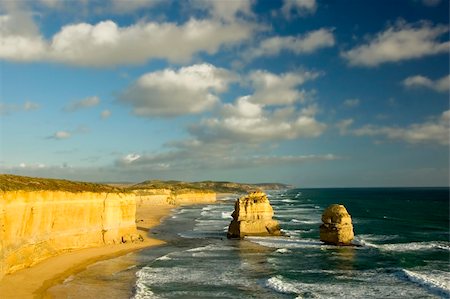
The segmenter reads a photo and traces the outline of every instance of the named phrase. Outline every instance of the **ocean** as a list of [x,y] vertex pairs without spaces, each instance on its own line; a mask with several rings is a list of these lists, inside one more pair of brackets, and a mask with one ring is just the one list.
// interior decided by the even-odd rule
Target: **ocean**
[[[286,235],[285,237],[248,237],[243,240],[227,240],[226,233],[237,196],[224,197],[216,204],[185,206],[178,208],[159,226],[151,231],[154,237],[165,240],[167,244],[122,257],[97,263],[52,289],[58,291],[65,290],[68,298],[89,298],[79,294],[92,294],[92,298],[133,298],[137,299],[158,298],[450,298],[449,188],[379,188],[341,189],[297,189],[267,192],[277,219]],[[319,227],[323,210],[332,203],[343,204],[352,217],[355,234],[355,247],[339,247],[322,244],[319,240]]]

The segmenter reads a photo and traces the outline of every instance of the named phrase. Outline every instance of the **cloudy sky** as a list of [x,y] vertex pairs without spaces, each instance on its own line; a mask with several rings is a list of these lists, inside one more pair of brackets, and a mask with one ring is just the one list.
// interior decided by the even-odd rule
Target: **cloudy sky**
[[0,0],[0,172],[34,176],[53,177],[92,181],[141,181],[146,179],[223,180],[246,182],[283,182],[302,187],[401,186],[449,186],[449,48],[449,0],[346,0],[214,1],[198,0],[176,1],[142,0]]

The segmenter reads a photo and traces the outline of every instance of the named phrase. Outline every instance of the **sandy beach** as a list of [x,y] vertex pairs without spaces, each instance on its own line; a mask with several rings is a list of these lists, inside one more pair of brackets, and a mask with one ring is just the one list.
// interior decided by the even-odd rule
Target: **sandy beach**
[[136,216],[139,233],[144,237],[144,241],[137,243],[113,245],[77,250],[59,255],[45,260],[29,268],[21,270],[5,276],[0,282],[0,293],[2,299],[9,299],[18,298],[22,299],[33,298],[52,298],[45,292],[49,287],[62,282],[67,278],[83,270],[88,266],[96,262],[112,258],[145,248],[162,244],[165,242],[149,237],[148,234],[149,230],[160,223],[163,218],[168,215],[174,206],[166,204],[158,204],[149,206],[142,206],[138,208]]

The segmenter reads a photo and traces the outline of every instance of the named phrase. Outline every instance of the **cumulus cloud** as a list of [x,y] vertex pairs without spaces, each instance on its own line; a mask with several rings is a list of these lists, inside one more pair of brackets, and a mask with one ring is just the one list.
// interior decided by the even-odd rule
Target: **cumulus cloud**
[[262,70],[258,70],[250,73],[247,79],[254,91],[254,94],[249,97],[249,100],[254,103],[273,105],[277,105],[292,104],[296,102],[304,102],[306,94],[304,90],[300,91],[296,88],[307,81],[316,79],[321,74],[317,72],[305,71],[290,72],[279,75]]
[[142,63],[152,59],[166,59],[171,62],[185,62],[191,60],[194,55],[201,52],[212,54],[216,53],[222,46],[235,44],[250,38],[257,27],[249,23],[238,21],[227,23],[216,20],[205,20],[190,19],[185,24],[146,22],[141,22],[125,27],[121,27],[111,20],[103,21],[96,24],[80,23],[67,25],[62,28],[48,40],[37,32],[20,32],[15,29],[17,21],[14,15],[1,15],[0,20],[0,59],[15,61],[53,61],[73,65],[103,67],[118,65]]
[[199,113],[210,109],[219,102],[218,94],[227,90],[229,84],[236,79],[232,73],[224,69],[208,64],[198,64],[181,68],[177,70],[171,69],[167,69],[150,73],[143,75],[131,86],[121,94],[120,101],[133,107],[133,113],[139,116],[159,116],[166,117]]
[[252,48],[245,52],[244,58],[248,60],[263,56],[274,56],[279,54],[283,51],[288,51],[298,55],[301,54],[309,54],[323,48],[331,47],[335,45],[335,40],[332,29],[324,28],[309,32],[302,36],[275,36],[262,40],[256,48]]
[[350,65],[357,66],[373,67],[384,63],[393,62],[397,62],[410,59],[415,59],[435,54],[448,53],[450,49],[450,41],[441,41],[441,37],[445,34],[448,36],[449,29],[448,25],[440,25],[432,26],[430,23],[422,22],[418,24],[410,24],[403,22],[398,22],[393,26],[389,27],[384,31],[379,33],[367,43],[341,53],[342,57],[347,60]]
[[222,116],[218,117],[205,119],[199,124],[190,127],[190,133],[202,142],[227,142],[236,143],[243,142],[249,144],[254,144],[300,138],[308,138],[320,136],[326,128],[326,125],[316,120],[315,115],[317,111],[317,107],[305,107],[299,111],[292,107],[286,107],[274,109],[265,109],[262,104],[251,103],[248,96],[239,98],[234,104],[225,104],[222,112]]
[[360,102],[360,100],[356,98],[354,99],[347,99],[343,102],[344,106],[349,107],[355,107],[359,106]]
[[65,111],[70,112],[76,111],[81,109],[86,108],[97,106],[100,102],[100,101],[99,97],[95,96],[90,96],[92,97],[87,97],[83,99],[72,102],[65,106],[64,109]]
[[411,76],[407,78],[402,82],[405,87],[410,88],[428,88],[438,92],[448,92],[450,88],[450,75],[445,76],[439,79],[433,80],[421,75],[414,75],[416,76]]
[[40,104],[29,101],[27,101],[22,104],[14,104],[4,103],[0,102],[0,115],[8,115],[15,112],[26,111],[31,111],[36,110],[40,108]]
[[302,16],[302,15],[315,12],[317,8],[317,5],[316,0],[284,0],[283,7],[282,5],[281,11],[284,16],[288,19],[292,18],[293,16],[298,15]]
[[349,127],[353,121],[351,120],[345,120],[340,123],[341,133],[350,134],[357,136],[379,136],[394,140],[399,140],[413,144],[433,144],[448,145],[450,136],[450,110],[448,110],[443,112],[440,116],[424,122],[412,124],[407,127],[382,126],[368,125],[355,129],[349,129]]

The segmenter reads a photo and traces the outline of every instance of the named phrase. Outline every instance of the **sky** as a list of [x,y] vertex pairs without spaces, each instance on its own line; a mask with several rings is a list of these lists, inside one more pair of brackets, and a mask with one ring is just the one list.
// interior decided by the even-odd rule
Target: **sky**
[[150,179],[170,179],[190,181],[212,180],[246,182],[280,182],[305,187],[449,186],[449,141],[450,127],[449,90],[449,1],[445,0],[279,0],[216,0],[161,1],[157,0],[0,0],[0,173],[101,182],[137,182]]

